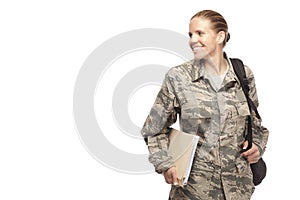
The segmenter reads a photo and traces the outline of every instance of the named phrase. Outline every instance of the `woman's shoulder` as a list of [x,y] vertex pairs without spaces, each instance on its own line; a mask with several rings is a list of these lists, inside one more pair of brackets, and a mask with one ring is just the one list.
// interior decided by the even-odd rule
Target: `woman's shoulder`
[[254,78],[254,76],[253,72],[250,67],[246,64],[244,64],[244,65],[246,76],[249,80],[249,78]]
[[[253,77],[253,73],[251,69],[242,59],[236,58],[232,58],[230,59],[235,59],[239,60],[243,63],[246,75],[247,78]],[[233,63],[232,64],[233,66]]]

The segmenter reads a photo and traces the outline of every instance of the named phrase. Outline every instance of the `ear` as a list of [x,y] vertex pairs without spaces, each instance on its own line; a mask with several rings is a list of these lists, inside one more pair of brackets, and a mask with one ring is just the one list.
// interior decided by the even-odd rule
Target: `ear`
[[223,44],[223,43],[225,39],[226,34],[225,33],[224,31],[219,31],[217,35],[217,43],[219,44]]

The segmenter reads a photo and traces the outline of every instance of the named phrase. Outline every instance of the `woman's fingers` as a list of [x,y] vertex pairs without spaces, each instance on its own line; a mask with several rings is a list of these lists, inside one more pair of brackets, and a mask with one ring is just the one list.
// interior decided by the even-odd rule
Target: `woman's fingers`
[[177,173],[176,172],[176,167],[172,167],[170,168],[163,173],[165,180],[168,184],[178,185]]
[[[248,150],[242,153],[242,155],[246,158],[249,163],[255,163],[259,160],[260,156],[260,153],[256,145],[254,144],[253,144],[251,149]],[[243,150],[246,146],[247,148],[248,143],[246,142],[244,142],[243,146]]]

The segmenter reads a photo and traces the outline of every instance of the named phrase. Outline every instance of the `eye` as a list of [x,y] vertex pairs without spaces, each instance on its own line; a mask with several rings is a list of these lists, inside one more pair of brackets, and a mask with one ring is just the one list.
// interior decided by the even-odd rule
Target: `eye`
[[197,33],[199,36],[203,35],[203,32],[201,31],[197,31]]
[[[197,34],[199,36],[203,36],[204,34],[204,32],[200,31],[196,31],[195,34]],[[188,34],[191,39],[193,35],[193,33],[189,32]]]

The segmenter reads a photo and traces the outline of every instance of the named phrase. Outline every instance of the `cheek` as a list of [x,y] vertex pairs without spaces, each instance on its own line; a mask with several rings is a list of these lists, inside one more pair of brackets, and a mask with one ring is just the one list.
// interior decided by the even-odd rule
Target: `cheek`
[[218,44],[218,38],[209,38],[207,41],[208,44],[214,46]]
[[201,42],[206,45],[210,44],[209,43],[209,39],[206,37],[204,38],[202,38]]

